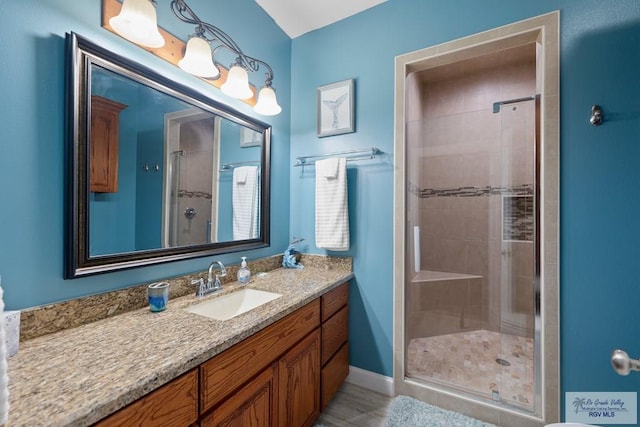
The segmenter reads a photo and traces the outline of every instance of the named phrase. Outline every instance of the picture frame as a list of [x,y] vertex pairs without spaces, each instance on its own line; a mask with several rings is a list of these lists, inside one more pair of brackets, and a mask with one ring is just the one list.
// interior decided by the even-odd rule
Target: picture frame
[[262,133],[258,132],[246,127],[240,127],[240,147],[243,148],[256,146],[260,146],[262,143]]
[[354,78],[345,80],[321,86],[317,88],[317,137],[325,137],[355,132],[354,113]]

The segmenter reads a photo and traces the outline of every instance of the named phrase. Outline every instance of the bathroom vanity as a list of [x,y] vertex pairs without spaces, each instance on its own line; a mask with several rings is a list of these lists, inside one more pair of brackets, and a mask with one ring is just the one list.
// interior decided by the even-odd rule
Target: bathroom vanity
[[[20,351],[9,363],[11,425],[130,425],[177,426],[181,425],[310,426],[333,396],[348,374],[348,282],[352,275],[351,271],[307,266],[304,270],[275,269],[264,277],[252,278],[249,287],[282,294],[279,298],[226,321],[220,321],[188,312],[186,308],[199,302],[191,295],[171,300],[166,311],[156,314],[143,309],[23,342]],[[223,294],[239,290],[236,282],[226,285]]]

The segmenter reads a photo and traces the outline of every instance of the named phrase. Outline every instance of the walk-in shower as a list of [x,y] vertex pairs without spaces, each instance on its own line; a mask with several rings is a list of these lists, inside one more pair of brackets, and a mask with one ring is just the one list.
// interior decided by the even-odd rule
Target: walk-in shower
[[[539,252],[536,233],[537,202],[536,119],[537,96],[498,101],[496,111],[492,113],[492,104],[461,103],[461,112],[443,105],[448,101],[426,102],[426,117],[406,125],[420,128],[419,132],[410,132],[416,139],[413,155],[410,148],[407,173],[409,186],[407,219],[412,231],[408,239],[412,273],[406,276],[406,375],[410,378],[434,382],[488,399],[530,410],[535,406],[534,332],[536,315],[535,307]],[[427,93],[449,90],[454,100],[458,85],[449,77],[444,81],[427,80]],[[500,62],[498,75],[518,68],[524,77],[535,76],[535,62],[528,64],[532,71],[527,71],[526,60],[514,63]],[[459,75],[471,84],[488,85],[485,80],[491,73],[471,71]],[[482,131],[470,126],[466,131],[457,132],[466,124],[481,125]],[[439,137],[431,137],[429,129],[438,129]],[[502,93],[498,82],[495,94]],[[490,97],[490,90],[482,98]]]
[[[434,52],[422,59],[408,55],[403,64],[403,128],[397,133],[403,140],[395,156],[402,156],[402,181],[396,184],[396,210],[402,211],[396,217],[396,259],[403,271],[395,273],[396,303],[396,353],[394,373],[396,392],[406,393],[451,409],[465,408],[466,412],[500,425],[517,425],[505,420],[510,416],[530,417],[528,423],[536,419],[555,419],[557,406],[544,401],[544,383],[543,344],[543,247],[550,234],[545,234],[544,219],[545,174],[544,133],[542,125],[545,81],[543,72],[541,34],[537,29],[528,34],[491,42],[483,34],[484,44],[472,43],[464,55],[457,44],[450,55]],[[553,291],[558,283],[552,281],[546,292]]]

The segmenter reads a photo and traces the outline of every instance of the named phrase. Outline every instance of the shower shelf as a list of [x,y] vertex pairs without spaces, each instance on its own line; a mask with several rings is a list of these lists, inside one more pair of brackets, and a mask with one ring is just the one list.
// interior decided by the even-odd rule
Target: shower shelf
[[447,272],[435,271],[424,270],[417,272],[412,281],[412,283],[434,282],[439,281],[455,280],[476,279],[480,279],[484,276],[459,273]]

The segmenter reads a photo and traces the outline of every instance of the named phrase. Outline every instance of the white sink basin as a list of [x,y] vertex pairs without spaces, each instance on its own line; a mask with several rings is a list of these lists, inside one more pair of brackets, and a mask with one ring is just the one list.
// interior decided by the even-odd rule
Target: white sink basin
[[189,312],[197,314],[218,320],[227,320],[258,307],[266,303],[282,296],[281,294],[253,289],[243,289],[238,291],[193,305],[185,309]]

